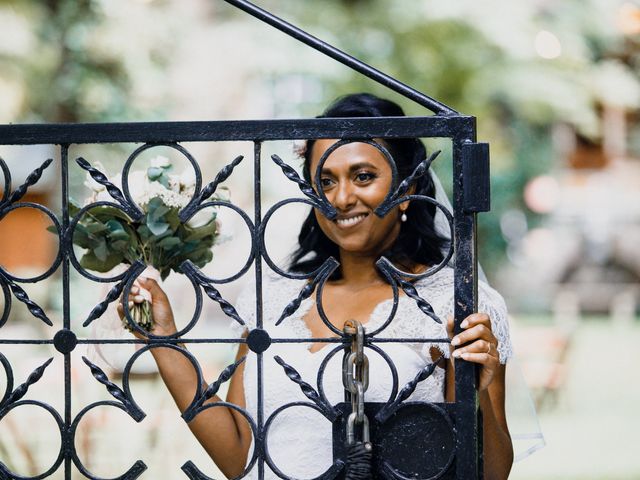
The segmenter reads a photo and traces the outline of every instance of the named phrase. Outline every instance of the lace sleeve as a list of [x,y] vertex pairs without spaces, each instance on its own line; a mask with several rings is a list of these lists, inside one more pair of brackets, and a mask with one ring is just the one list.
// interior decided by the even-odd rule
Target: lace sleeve
[[[423,332],[425,336],[438,337],[436,336],[446,337],[445,325],[448,319],[453,316],[454,306],[454,270],[447,267],[430,279],[425,279],[417,285],[421,296],[429,301],[439,318],[443,321],[442,326],[431,321],[424,322]],[[509,331],[508,314],[504,300],[500,294],[486,283],[480,281],[478,287],[478,312],[485,313],[491,318],[492,330],[498,341],[498,351],[501,363],[505,364],[513,354]],[[426,345],[424,351],[427,352],[426,347],[435,346],[448,358],[449,354],[448,348],[444,348],[445,344]]]
[[507,360],[512,357],[513,352],[509,328],[508,314],[505,302],[502,296],[495,290],[487,284],[483,282],[479,282],[478,289],[478,310],[479,312],[488,314],[491,320],[493,334],[494,334],[498,341],[498,351],[501,363],[506,364]]

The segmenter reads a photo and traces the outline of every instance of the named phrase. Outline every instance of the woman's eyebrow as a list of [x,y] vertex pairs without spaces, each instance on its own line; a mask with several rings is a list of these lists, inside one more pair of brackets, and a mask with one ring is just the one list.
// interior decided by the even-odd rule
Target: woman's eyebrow
[[377,167],[373,164],[369,162],[363,161],[351,165],[350,168],[351,171],[358,170],[364,168],[374,169],[377,170]]
[[[376,170],[378,170],[378,167],[372,163],[366,161],[362,161],[353,164],[349,166],[349,171],[353,172],[360,169],[365,168]],[[332,168],[323,165],[321,173],[329,175],[333,174]]]

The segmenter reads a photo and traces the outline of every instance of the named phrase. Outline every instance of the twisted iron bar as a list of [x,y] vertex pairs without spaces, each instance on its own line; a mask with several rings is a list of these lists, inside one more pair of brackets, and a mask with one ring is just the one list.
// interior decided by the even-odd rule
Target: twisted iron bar
[[437,316],[432,306],[423,298],[418,294],[417,290],[414,285],[410,282],[406,281],[401,278],[393,272],[391,274],[396,282],[397,282],[406,294],[415,301],[420,310],[432,319],[438,324],[442,324],[442,320]]
[[441,152],[441,150],[437,150],[427,158],[420,162],[409,176],[401,182],[395,192],[384,203],[377,207],[374,213],[380,216],[384,216],[393,207],[392,203],[399,198],[406,194],[409,189],[414,183],[418,179],[425,175],[433,162]]
[[222,310],[225,314],[239,323],[240,325],[245,326],[245,322],[240,316],[235,308],[231,303],[224,299],[218,290],[209,283],[208,279],[204,276],[200,270],[189,261],[186,261],[181,264],[181,271],[201,287],[207,295],[210,298],[219,304]]
[[41,379],[46,368],[50,365],[53,360],[53,356],[40,366],[35,369],[28,377],[26,381],[16,388],[13,392],[8,395],[2,404],[0,410],[3,410],[23,397],[27,392],[29,387]]
[[48,318],[43,309],[30,299],[26,291],[14,282],[5,276],[0,271],[0,278],[8,285],[16,299],[25,304],[30,312],[34,317],[38,318],[48,325],[53,327],[53,322]]
[[297,184],[301,192],[306,196],[320,209],[324,212],[324,210],[330,207],[315,191],[310,184],[299,176],[295,169],[282,160],[278,155],[275,154],[270,157],[279,166],[287,178]]
[[108,379],[107,375],[97,366],[91,362],[84,356],[82,356],[82,360],[90,369],[92,374],[97,381],[105,386],[109,394],[112,396],[122,404],[129,415],[137,422],[142,421],[147,415],[133,403],[127,396],[124,391]]
[[43,164],[28,175],[24,183],[13,192],[8,198],[7,203],[11,204],[16,202],[22,198],[26,193],[29,187],[37,183],[40,179],[44,170],[53,162],[53,158],[48,158]]
[[309,283],[305,284],[305,285],[301,290],[296,298],[286,305],[282,313],[278,319],[275,324],[277,326],[281,324],[284,319],[288,317],[294,313],[298,309],[302,302],[311,296],[315,289],[319,281],[318,279],[314,279]]
[[229,164],[225,166],[219,171],[214,180],[207,185],[194,200],[191,201],[179,215],[180,220],[184,222],[188,218],[193,214],[194,210],[203,202],[214,194],[220,183],[224,182],[232,173],[237,165],[239,165],[244,158],[244,155],[239,155]]
[[81,157],[76,159],[76,163],[83,169],[88,172],[93,179],[98,183],[104,186],[111,197],[119,203],[120,203],[127,214],[131,216],[133,220],[138,220],[142,214],[138,209],[129,204],[121,190],[109,181],[108,177],[101,171],[91,166],[89,162],[83,158]]
[[337,266],[337,262],[326,261],[321,267],[317,275],[308,283],[302,288],[297,297],[287,304],[279,318],[274,325],[279,326],[283,320],[293,314],[300,306],[303,301],[310,297],[315,290],[318,284],[322,281],[329,275],[330,275]]
[[220,374],[216,381],[209,385],[205,391],[188,407],[182,415],[183,419],[187,422],[190,422],[196,415],[205,402],[216,395],[221,385],[226,382],[232,377],[239,365],[245,361],[246,357],[245,355],[224,369]]
[[325,403],[317,391],[309,384],[302,379],[298,371],[293,367],[285,362],[281,357],[276,355],[274,359],[278,364],[282,366],[288,378],[298,385],[304,395],[316,404],[330,421],[334,421],[338,416],[338,414],[333,407]]
[[417,290],[413,284],[403,279],[390,265],[388,261],[383,256],[376,264],[381,272],[392,285],[395,283],[400,286],[407,295],[409,297],[415,301],[420,310],[432,319],[438,324],[442,324],[442,320],[438,317],[430,304],[418,294]]
[[413,379],[406,384],[400,391],[394,400],[390,403],[384,406],[378,413],[375,418],[380,423],[384,423],[397,410],[401,403],[407,399],[415,390],[418,384],[431,376],[440,362],[444,359],[444,356],[440,356],[437,360],[431,363],[420,370]]
[[83,327],[87,327],[89,325],[95,320],[101,317],[107,309],[110,304],[115,301],[120,297],[122,293],[128,278],[125,278],[110,289],[104,300],[94,307],[90,313],[87,318],[83,323]]
[[207,295],[210,298],[219,304],[223,312],[228,316],[233,319],[241,325],[245,327],[245,322],[239,315],[237,311],[233,305],[222,297],[219,291],[214,287],[210,284],[206,283],[200,283],[201,287]]

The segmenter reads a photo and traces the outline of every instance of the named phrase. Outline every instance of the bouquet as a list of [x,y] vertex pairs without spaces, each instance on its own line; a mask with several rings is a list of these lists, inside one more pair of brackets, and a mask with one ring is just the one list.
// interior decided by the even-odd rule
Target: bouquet
[[[191,169],[180,175],[171,174],[173,167],[168,158],[157,157],[151,160],[150,167],[145,171],[131,171],[128,178],[131,197],[144,213],[139,221],[134,221],[123,211],[112,206],[100,205],[88,210],[78,222],[74,232],[73,243],[85,250],[78,263],[84,268],[103,273],[123,264],[131,264],[139,259],[159,272],[160,278],[164,280],[172,270],[176,272],[185,260],[189,260],[199,267],[203,267],[212,260],[213,254],[211,249],[220,237],[220,227],[215,209],[200,210],[186,223],[181,222],[178,215],[181,209],[189,203],[195,191],[195,177]],[[144,302],[135,304],[131,309],[132,318],[141,328],[148,331],[154,327],[149,296]],[[93,192],[84,205],[101,201],[112,201],[105,187],[88,176],[85,185]],[[74,203],[70,209],[70,215],[76,215],[80,207]],[[114,184],[122,183],[119,175],[110,180]],[[128,322],[123,318],[123,326],[130,330]],[[219,193],[216,199],[224,199]],[[104,172],[104,168],[98,164],[99,169]]]

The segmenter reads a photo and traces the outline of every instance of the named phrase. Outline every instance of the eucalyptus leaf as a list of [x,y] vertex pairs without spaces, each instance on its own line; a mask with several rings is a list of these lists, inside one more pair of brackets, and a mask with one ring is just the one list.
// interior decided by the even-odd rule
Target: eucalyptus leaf
[[147,223],[149,220],[156,221],[160,219],[167,213],[172,209],[164,204],[160,198],[156,197],[149,201],[147,208]]
[[114,252],[120,252],[124,253],[127,249],[129,245],[128,241],[126,239],[122,240],[117,240],[110,243],[111,249]]
[[95,207],[89,210],[89,215],[103,222],[106,222],[112,219],[119,219],[123,220],[128,223],[132,221],[130,217],[124,212],[118,208],[115,207],[102,205],[102,206]]
[[165,188],[169,189],[170,188],[169,183],[169,179],[168,175],[165,174],[167,173],[163,173],[159,178],[157,181],[162,184]]
[[148,241],[153,235],[153,234],[147,226],[148,225],[142,224],[144,225],[140,225],[137,229],[137,232],[141,239],[143,243]]
[[92,234],[102,233],[108,231],[108,227],[103,223],[99,222],[89,222],[86,224],[86,228],[89,233]]
[[94,253],[97,258],[98,259],[105,262],[109,255],[109,250],[107,246],[107,242],[104,238],[93,250]]
[[170,226],[168,223],[160,222],[148,222],[147,225],[150,231],[155,235],[160,235],[164,233],[168,230]]
[[181,221],[179,217],[179,210],[177,209],[171,209],[164,217],[165,221],[169,223],[171,227],[172,231],[174,231],[178,230],[181,225]]
[[171,249],[182,243],[181,239],[177,237],[171,236],[170,236],[163,239],[159,242],[156,244],[160,247],[166,250],[167,250]]
[[151,181],[155,181],[159,179],[164,173],[164,169],[160,167],[149,167],[147,170],[147,176]]
[[78,214],[81,209],[81,208],[80,204],[76,201],[70,198],[69,201],[68,209],[68,213],[70,217],[74,217]]
[[190,227],[187,225],[185,225],[185,229],[189,234],[185,237],[185,241],[196,241],[201,240],[207,236],[211,235],[215,235],[217,232],[217,225],[215,221],[213,221],[202,226],[195,228]]
[[80,260],[80,265],[86,269],[102,273],[108,272],[118,265],[124,262],[124,256],[114,253],[108,256],[103,260],[99,259],[89,250]]
[[91,239],[88,231],[86,227],[82,224],[78,223],[74,229],[73,242],[77,245],[83,248],[91,248],[94,242]]

